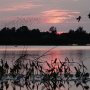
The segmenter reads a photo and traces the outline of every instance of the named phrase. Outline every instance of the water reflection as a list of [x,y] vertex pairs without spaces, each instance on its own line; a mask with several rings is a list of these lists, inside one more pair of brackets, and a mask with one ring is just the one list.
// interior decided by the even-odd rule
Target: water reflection
[[[1,59],[0,68],[0,86],[1,84],[0,90],[3,90],[5,86],[6,90],[9,88],[10,82],[13,89],[14,90],[16,90],[16,86],[19,86],[21,90],[21,88],[25,88],[22,86],[25,86],[27,90],[38,90],[40,86],[40,90],[58,90],[62,88],[63,87],[64,89],[67,85],[68,86],[68,90],[70,89],[70,86],[72,86],[71,82],[73,82],[76,86],[77,87],[82,86],[83,89],[88,90],[89,88],[88,84],[87,83],[89,80],[89,73],[87,72],[87,68],[82,61],[81,63],[80,63],[72,61],[72,62],[66,57],[64,62],[63,60],[63,62],[59,60],[56,57],[50,64],[48,61],[44,62],[48,67],[48,69],[45,69],[45,67],[43,67],[41,63],[43,63],[38,60],[38,58],[34,60],[28,60],[29,62],[26,61],[27,54],[23,54],[25,55],[21,55],[17,60],[15,60],[13,65],[11,66],[10,67],[8,62]],[[73,64],[73,65],[70,64],[74,63]],[[73,71],[74,68],[74,73]]]
[[[11,83],[12,87],[10,85],[8,90],[10,90],[10,89],[12,90],[12,89],[15,90],[16,89],[16,90],[19,90],[19,89],[21,90],[22,89],[22,90],[31,90],[30,88],[32,88],[32,90],[34,89],[34,90],[37,90],[38,87],[38,90],[41,90],[41,87],[45,84],[45,86],[43,87],[43,90],[60,90],[55,88],[56,87],[56,84],[55,83],[56,83],[56,81],[55,81],[56,78],[55,78],[57,74],[56,74],[59,71],[59,75],[60,75],[60,72],[59,69],[62,69],[60,68],[62,66],[62,64],[60,65],[58,63],[60,63],[60,61],[63,62],[66,60],[68,61],[69,58],[69,61],[73,61],[74,60],[76,63],[78,60],[83,60],[84,61],[84,60],[87,60],[85,61],[85,64],[87,66],[88,70],[90,70],[89,63],[90,63],[89,57],[90,57],[89,54],[90,54],[90,51],[89,50],[83,50],[82,48],[81,50],[62,50],[62,49],[58,49],[58,50],[51,50],[51,51],[47,52],[48,49],[45,50],[44,47],[43,50],[40,49],[40,50],[38,50],[36,49],[36,52],[35,49],[34,50],[26,49],[24,48],[24,51],[22,50],[19,51],[19,50],[17,51],[17,50],[13,51],[10,50],[10,51],[6,50],[5,49],[1,50],[1,52],[0,52],[0,60],[4,60],[5,62],[4,64],[7,63],[8,63],[10,68],[13,69],[15,66],[16,65],[16,67],[18,67],[20,69],[19,71],[17,70],[16,71],[14,70],[14,71],[11,71],[12,73],[11,73],[13,77],[15,76],[16,80],[17,78],[20,79],[22,77],[24,81],[22,82],[22,79],[21,79],[21,82],[15,82],[15,81],[11,80],[12,82],[9,81],[9,82],[5,82],[5,83],[3,83],[1,82],[1,84],[0,84],[1,86],[0,87],[3,87],[4,84],[6,87],[3,88],[6,88],[6,89],[4,89],[4,90],[7,90],[8,84],[10,84]],[[45,79],[44,81],[46,80],[46,82],[44,84],[43,83],[40,85],[40,82],[38,82],[36,83],[34,82],[34,84],[33,83],[31,83],[33,81],[33,79],[30,81],[30,83],[27,82],[24,82],[25,81],[25,77],[21,73],[22,71],[24,75],[26,75],[26,73],[30,73],[30,70],[32,71],[31,73],[35,73],[36,74],[38,73],[40,74],[40,72],[43,74],[43,73],[46,73],[44,75],[47,75],[42,78]],[[66,88],[64,88],[64,86],[66,87],[70,87],[69,89],[72,87],[73,90],[75,90],[76,87],[72,86],[72,83],[70,84],[71,86],[68,86],[68,84],[67,83],[69,83],[69,82],[65,83],[64,82],[57,82],[57,83],[59,83],[59,86],[58,87],[60,87],[61,86],[61,88],[60,89],[62,89],[62,90],[67,90]],[[40,66],[38,71],[35,71],[33,72],[33,68],[38,68],[37,66],[38,66],[38,63],[34,63],[30,61],[33,61],[38,59],[39,60]],[[24,58],[21,58],[21,61],[19,63],[20,64],[20,67],[18,66],[18,63],[17,64],[15,64],[17,59],[17,63],[22,55],[23,56],[23,55],[27,55],[27,57],[26,56]],[[46,80],[48,77],[50,77],[50,75],[51,75],[51,79],[49,78],[51,80],[50,82],[47,82],[47,80]],[[74,68],[72,70],[74,70],[75,71],[76,70],[76,71],[79,70],[78,68],[81,68],[78,66],[78,68],[77,69],[75,69]],[[17,77],[15,76],[16,74],[19,73],[19,76]],[[67,69],[67,66],[65,67],[67,70],[66,71],[69,71],[69,68]],[[76,84],[79,84],[80,82],[75,82],[75,83],[73,83],[74,84],[76,83]],[[87,88],[88,89],[89,88],[84,85],[83,87]],[[28,77],[26,77],[26,81],[28,81]],[[26,87],[23,87],[25,83],[25,85],[28,85]],[[67,77],[66,78],[64,77],[65,80],[64,81],[67,80]],[[43,68],[44,71],[43,72],[41,72]],[[50,87],[48,85],[50,85],[52,83],[52,85]],[[51,89],[51,87],[53,87],[54,89]],[[48,88],[45,88],[46,85]],[[8,73],[11,74],[9,73],[10,72],[10,69]],[[83,75],[85,75],[86,74],[86,72]],[[0,64],[1,67],[3,66]],[[32,67],[30,67],[30,64]],[[64,67],[63,67],[63,70],[64,70]],[[14,76],[13,76],[13,73],[14,73]],[[55,86],[52,86],[52,85],[55,85]],[[47,53],[45,53],[46,51]],[[68,57],[67,59],[66,57]],[[34,67],[34,65],[36,66]],[[28,71],[26,72],[26,70]],[[49,71],[51,72],[49,73]],[[48,74],[49,76],[47,76]],[[31,87],[29,85],[31,85]],[[18,86],[20,87],[18,88]],[[1,90],[3,90],[2,88]],[[36,76],[39,77],[39,76]],[[78,78],[79,79],[80,77]],[[22,85],[19,85],[22,84]],[[39,85],[40,85],[40,88]],[[86,58],[88,58],[86,59]],[[8,61],[6,62],[6,61]],[[46,61],[48,61],[46,62]],[[42,62],[44,62],[42,63]],[[23,67],[23,66],[25,66]],[[42,66],[44,66],[42,67]],[[6,69],[4,68],[4,69]],[[45,71],[47,71],[45,72]],[[29,75],[27,74],[27,75]],[[80,75],[82,75],[80,74]],[[35,76],[33,75],[33,76]],[[58,79],[60,79],[58,78]],[[63,85],[63,84],[65,84]],[[79,86],[77,85],[77,86]],[[40,47],[39,47],[40,48]],[[45,48],[46,48],[46,47]],[[4,51],[3,50],[4,50]],[[87,61],[87,62],[86,61]],[[68,64],[67,64],[68,65]],[[71,65],[71,64],[70,64]],[[81,64],[82,65],[82,64]],[[51,66],[50,66],[51,65]],[[49,66],[50,66],[50,67]],[[33,67],[33,68],[32,67]],[[82,70],[81,70],[82,71]],[[0,72],[1,73],[1,72]],[[51,75],[52,74],[52,75]],[[40,76],[41,77],[41,76]],[[24,77],[24,78],[23,78]],[[30,77],[29,77],[30,78]],[[47,77],[47,78],[46,77]],[[21,83],[22,82],[22,83]],[[46,83],[47,82],[47,83]],[[80,89],[80,88],[79,88]],[[82,89],[82,88],[81,89]]]

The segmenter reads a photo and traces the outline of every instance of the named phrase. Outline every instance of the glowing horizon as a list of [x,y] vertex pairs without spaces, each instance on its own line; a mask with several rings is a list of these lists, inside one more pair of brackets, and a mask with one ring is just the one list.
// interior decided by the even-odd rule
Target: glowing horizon
[[[82,26],[89,30],[90,27],[89,22],[90,24],[90,20],[88,20],[87,16],[89,12],[90,8],[89,7],[89,3],[90,1],[88,0],[84,1],[78,0],[56,0],[58,1],[54,0],[44,0],[46,1],[38,0],[30,0],[32,1],[26,0],[14,0],[16,1],[8,0],[6,1],[0,0],[0,26],[1,28],[6,26],[13,27],[13,26],[18,27],[24,25],[26,25],[32,28],[39,28],[43,30],[45,30],[51,26],[53,26],[57,27],[59,31],[61,30],[68,31],[69,29],[76,28],[79,26]],[[83,18],[79,24],[76,20],[76,17],[79,16],[80,14]]]

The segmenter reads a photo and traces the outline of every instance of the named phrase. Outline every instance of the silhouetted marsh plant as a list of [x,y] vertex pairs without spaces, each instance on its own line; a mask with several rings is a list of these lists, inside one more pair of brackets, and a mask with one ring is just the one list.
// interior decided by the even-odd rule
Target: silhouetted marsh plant
[[65,59],[66,60],[62,62],[62,61],[56,58],[50,63],[47,61],[43,62],[47,64],[48,69],[46,69],[46,68],[42,66],[42,62],[39,61],[40,57],[41,57],[46,54],[44,54],[39,57],[34,59],[35,60],[29,60],[29,58],[27,63],[25,63],[27,58],[28,54],[24,54],[22,55],[16,60],[12,66],[11,68],[6,60],[5,63],[1,58],[0,67],[0,90],[3,90],[4,88],[4,87],[8,90],[10,81],[12,84],[11,83],[13,90],[16,90],[16,86],[19,86],[21,90],[21,88],[24,88],[24,85],[27,89],[28,90],[54,90],[58,89],[58,90],[62,88],[65,88],[65,85],[68,85],[68,89],[73,85],[71,84],[73,81],[76,86],[77,87],[82,86],[82,88],[87,90],[89,89],[89,85],[87,84],[89,81],[90,80],[88,70],[87,72],[87,68],[82,61],[81,63],[80,61],[80,63],[72,61],[66,57]]

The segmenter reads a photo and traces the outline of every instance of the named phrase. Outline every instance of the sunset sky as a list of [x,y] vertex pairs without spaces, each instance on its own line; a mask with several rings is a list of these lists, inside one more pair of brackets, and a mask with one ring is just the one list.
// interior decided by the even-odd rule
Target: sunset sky
[[[29,27],[30,29],[34,28],[38,28],[42,31],[43,30],[47,31],[51,26],[53,26],[57,27],[57,31],[63,32],[62,31],[66,32],[70,30],[71,29],[75,29],[80,26],[83,26],[86,31],[90,32],[90,20],[87,16],[90,11],[90,0],[0,0],[0,28],[2,28],[6,26],[13,27],[13,26],[18,27],[24,25],[30,26]],[[81,21],[78,23],[76,19],[80,14],[82,17]]]

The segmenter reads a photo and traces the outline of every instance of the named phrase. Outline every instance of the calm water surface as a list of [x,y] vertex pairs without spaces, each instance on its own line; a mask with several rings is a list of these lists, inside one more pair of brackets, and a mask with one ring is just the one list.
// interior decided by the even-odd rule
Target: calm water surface
[[[87,67],[90,74],[90,46],[0,46],[0,59],[7,60],[8,60],[9,64],[12,65],[12,62],[18,58],[21,57],[19,56],[26,53],[29,54],[27,58],[28,59],[33,60],[39,57],[40,56],[42,56],[39,60],[43,62],[47,61],[50,62],[56,58],[62,60],[60,61],[65,61],[63,60],[67,57],[71,60],[73,60],[77,62],[81,60],[82,60]],[[76,89],[74,85],[71,89],[71,90],[75,90]],[[79,90],[81,89],[82,90],[81,88],[76,88]],[[22,87],[22,90],[26,90],[25,88],[23,89]],[[67,88],[66,88],[62,90],[67,90]],[[12,90],[11,87],[10,90]],[[17,90],[19,90],[18,88]],[[45,67],[45,64],[44,65]]]
[[86,64],[86,62],[90,62],[90,46],[0,46],[0,58],[9,59],[7,60],[12,60],[17,59],[20,55],[25,53],[29,54],[29,57],[27,57],[32,59],[32,60],[40,56],[44,56],[40,58],[42,60],[40,61],[49,60],[47,61],[54,60],[56,58],[61,59],[59,60],[63,60],[67,57],[70,59],[72,59],[76,61],[79,60],[83,60]]

